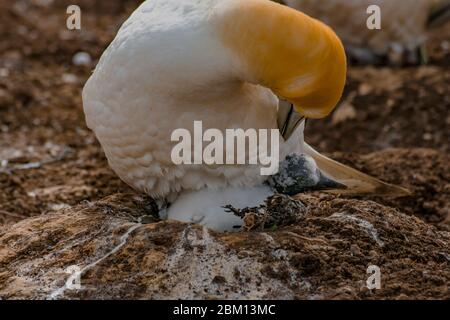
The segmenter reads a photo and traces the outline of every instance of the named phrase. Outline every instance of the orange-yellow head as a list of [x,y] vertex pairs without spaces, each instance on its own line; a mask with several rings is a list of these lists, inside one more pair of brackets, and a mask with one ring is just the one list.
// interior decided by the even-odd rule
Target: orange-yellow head
[[345,84],[347,67],[345,51],[341,41],[333,31],[323,23],[295,10],[267,0],[253,0],[239,1],[226,2],[216,19],[219,35],[226,47],[230,48],[242,63],[244,71],[242,76],[243,80],[269,88],[277,95],[293,103],[299,113],[308,118],[322,118],[328,115],[335,107],[341,98]]

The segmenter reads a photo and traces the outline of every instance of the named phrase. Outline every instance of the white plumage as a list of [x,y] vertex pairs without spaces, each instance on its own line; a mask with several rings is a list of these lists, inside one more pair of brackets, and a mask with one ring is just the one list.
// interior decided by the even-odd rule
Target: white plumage
[[136,189],[158,198],[177,194],[181,190],[198,190],[202,188],[216,188],[228,186],[253,186],[262,183],[265,178],[260,176],[259,167],[251,166],[208,168],[204,166],[175,166],[170,157],[173,144],[169,142],[172,132],[179,128],[192,129],[194,120],[202,120],[205,128],[217,128],[221,130],[228,128],[277,128],[277,111],[278,99],[269,89],[256,85],[239,83],[233,80],[242,69],[238,61],[219,40],[208,16],[217,4],[225,5],[234,1],[210,0],[179,0],[159,1],[145,1],[123,26],[113,42],[103,55],[94,73],[84,89],[83,97],[88,126],[94,130],[103,147],[111,166],[122,179]]

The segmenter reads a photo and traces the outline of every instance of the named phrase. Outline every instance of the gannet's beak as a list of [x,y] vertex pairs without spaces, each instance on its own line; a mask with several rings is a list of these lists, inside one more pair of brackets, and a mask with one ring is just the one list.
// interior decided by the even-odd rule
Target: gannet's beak
[[[355,194],[359,195],[368,194],[384,195],[397,197],[411,195],[409,191],[400,187],[386,183],[324,156],[305,143],[303,155],[290,155],[281,163],[280,172],[269,180],[269,184],[279,192],[289,195],[295,195],[302,192],[309,191],[328,191],[333,193],[346,194]],[[307,121],[296,112],[291,104],[281,101],[279,106],[278,121],[280,131],[286,141],[290,138],[293,132],[302,124]]]
[[412,195],[409,190],[390,184],[369,176],[361,172],[330,159],[318,153],[308,145],[306,143],[305,154],[294,154],[290,155],[281,163],[279,173],[269,178],[268,183],[275,190],[280,193],[292,196],[309,191],[325,191],[336,194],[361,195],[371,195],[395,197],[400,197]]
[[304,152],[314,160],[321,173],[332,180],[346,186],[346,189],[339,188],[335,190],[327,189],[332,193],[338,194],[359,195],[372,195],[394,197],[403,197],[413,195],[410,191],[402,187],[387,183],[329,158],[319,153],[306,143],[304,144]]
[[286,142],[305,120],[305,118],[296,112],[293,104],[283,100],[280,100],[277,118],[279,131]]

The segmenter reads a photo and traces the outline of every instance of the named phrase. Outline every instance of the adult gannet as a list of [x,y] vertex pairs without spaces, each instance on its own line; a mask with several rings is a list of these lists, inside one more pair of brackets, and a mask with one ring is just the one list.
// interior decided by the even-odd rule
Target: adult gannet
[[[295,184],[299,175],[307,175],[311,189],[327,189],[345,185],[349,193],[395,193],[403,190],[374,179],[322,156],[303,141],[304,124],[298,121],[301,117],[320,118],[327,116],[337,104],[342,94],[346,78],[346,56],[340,40],[330,28],[300,12],[266,0],[151,0],[143,3],[124,24],[115,39],[104,53],[83,91],[83,102],[88,125],[95,133],[102,146],[111,166],[121,179],[137,190],[160,200],[166,200],[171,204],[167,212],[168,218],[199,223],[218,230],[228,230],[241,223],[239,219],[224,212],[223,206],[230,204],[238,208],[258,205],[274,192],[274,188],[265,183],[269,178],[260,174],[260,165],[175,165],[171,157],[174,144],[171,140],[172,133],[179,128],[193,130],[194,121],[202,121],[204,127],[224,131],[228,128],[283,129],[284,137],[280,138],[280,162],[290,155],[299,171],[292,174],[298,176],[290,181]],[[279,96],[294,104],[295,115],[279,107]],[[283,174],[291,167],[288,163]],[[271,180],[279,181],[280,175]]]

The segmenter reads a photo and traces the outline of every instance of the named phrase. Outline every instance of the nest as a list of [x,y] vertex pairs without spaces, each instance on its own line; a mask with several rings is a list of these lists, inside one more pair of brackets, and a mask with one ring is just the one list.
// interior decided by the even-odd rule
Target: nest
[[224,207],[228,211],[226,212],[232,213],[242,219],[244,223],[242,227],[244,231],[261,231],[267,229],[276,229],[280,227],[292,225],[296,223],[305,216],[307,210],[305,205],[301,201],[293,199],[292,197],[280,194],[276,194],[266,200],[264,204],[258,207],[251,208],[237,209],[230,205]]

